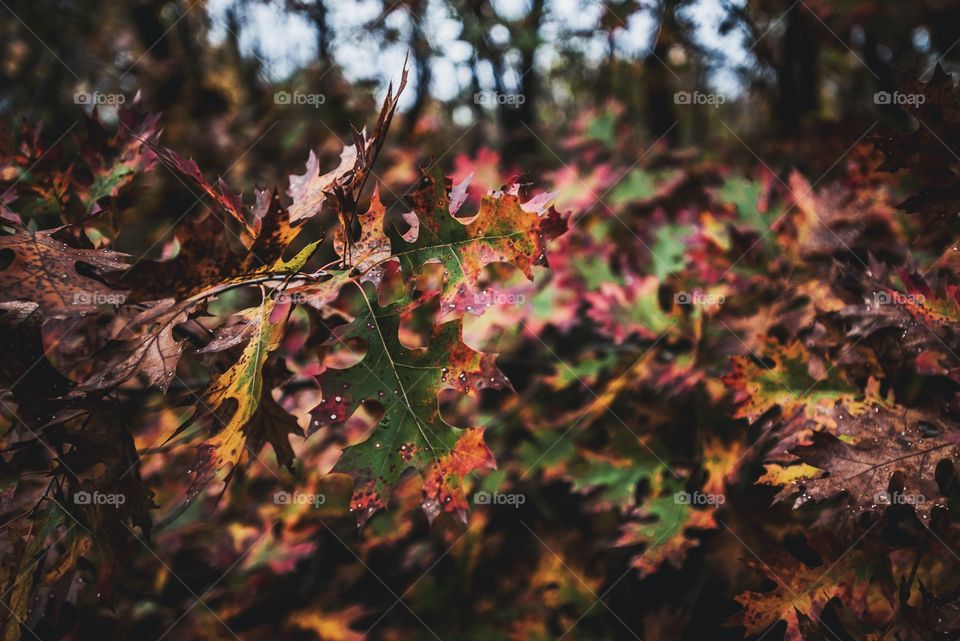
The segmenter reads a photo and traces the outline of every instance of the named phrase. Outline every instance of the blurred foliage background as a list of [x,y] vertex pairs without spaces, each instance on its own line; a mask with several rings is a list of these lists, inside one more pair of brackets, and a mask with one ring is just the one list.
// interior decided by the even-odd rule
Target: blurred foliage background
[[[897,118],[898,109],[877,109],[873,93],[896,89],[896,71],[923,77],[937,61],[949,69],[959,55],[960,6],[957,2],[672,0],[662,2],[562,0],[478,0],[318,1],[70,2],[3,2],[0,112],[9,123],[23,116],[46,124],[48,136],[59,136],[76,123],[81,111],[73,100],[76,91],[141,94],[145,110],[165,112],[165,141],[174,148],[189,148],[202,166],[230,169],[237,182],[280,182],[284,169],[302,162],[310,146],[349,133],[343,123],[365,123],[391,79],[396,80],[408,54],[413,74],[401,107],[404,117],[393,135],[417,139],[419,151],[437,156],[488,146],[525,167],[556,167],[566,124],[586,109],[619,108],[597,126],[596,136],[632,136],[643,148],[661,137],[674,146],[713,146],[740,137],[761,155],[796,153],[795,145],[819,147],[852,142],[829,132],[859,132],[878,117]],[[679,109],[673,95],[680,91],[714,92],[725,98],[720,108]],[[277,105],[272,96],[282,90],[324,95],[323,105]],[[477,100],[481,91],[524,96],[521,104]]]

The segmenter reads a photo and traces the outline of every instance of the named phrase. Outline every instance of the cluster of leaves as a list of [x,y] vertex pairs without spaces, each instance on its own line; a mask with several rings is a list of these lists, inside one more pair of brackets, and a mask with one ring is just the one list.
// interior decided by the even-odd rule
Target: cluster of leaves
[[[490,355],[465,345],[458,315],[437,312],[451,301],[480,300],[479,275],[490,263],[509,263],[532,278],[534,265],[545,264],[545,243],[564,231],[564,219],[542,197],[523,202],[518,184],[488,195],[472,216],[461,211],[466,184],[454,186],[439,172],[425,173],[409,197],[414,209],[402,217],[409,230],[397,233],[375,188],[365,213],[358,213],[360,199],[397,106],[391,90],[372,133],[355,132],[355,144],[344,148],[338,168],[322,174],[312,152],[304,174],[291,176],[286,206],[277,191],[258,191],[250,208],[222,179],[210,183],[195,163],[157,144],[156,120],[123,109],[115,137],[107,138],[94,110],[89,137],[65,163],[61,151],[41,148],[38,133],[25,129],[19,149],[4,158],[4,235],[0,237],[5,406],[10,421],[5,436],[3,511],[16,516],[5,524],[3,585],[9,616],[5,616],[4,638],[13,638],[67,600],[75,601],[78,558],[91,560],[99,589],[106,591],[130,537],[150,536],[155,494],[142,479],[140,454],[120,406],[126,395],[160,391],[169,407],[185,411],[151,451],[191,441],[196,451],[181,502],[162,518],[165,527],[219,482],[223,491],[233,475],[269,443],[279,463],[291,469],[295,459],[290,437],[305,434],[274,389],[307,380],[320,389],[320,401],[309,413],[308,435],[326,426],[348,444],[333,471],[353,477],[351,508],[360,524],[386,505],[399,478],[411,468],[423,475],[423,510],[432,518],[445,511],[467,518],[462,478],[473,470],[496,467],[480,427],[453,427],[441,417],[438,394],[447,389],[475,398],[481,390],[510,386]],[[176,257],[152,260],[117,252],[99,226],[115,212],[133,178],[162,164],[176,174],[210,206],[206,214],[176,221]],[[332,217],[334,261],[308,269],[326,234],[308,240],[306,220]],[[288,370],[291,325],[307,330],[296,372]],[[240,302],[224,296],[242,288],[258,293],[256,305],[230,312],[212,307]],[[197,368],[207,371],[201,389],[186,380]],[[441,266],[444,274],[432,284],[426,266]],[[360,414],[370,420],[363,427],[347,423]],[[52,218],[59,226],[37,228]]]
[[[387,618],[394,638],[492,638],[611,638],[628,631],[648,639],[782,635],[785,639],[949,639],[958,635],[956,487],[960,401],[960,264],[947,230],[956,178],[934,140],[949,139],[957,106],[949,77],[937,71],[914,115],[925,127],[854,148],[826,186],[793,171],[745,168],[657,149],[646,153],[624,146],[616,109],[583,114],[563,148],[570,162],[545,178],[554,190],[527,198],[494,152],[458,157],[452,179],[432,166],[388,208],[373,170],[397,105],[391,90],[371,131],[358,131],[329,173],[314,153],[284,192],[263,190],[246,199],[158,141],[157,120],[125,109],[113,134],[91,117],[87,139],[49,149],[26,127],[0,158],[0,324],[2,328],[2,574],[4,639],[17,639],[24,630],[157,636],[178,625],[206,638],[239,629],[250,637],[357,639]],[[172,172],[196,198],[157,260],[122,252],[125,215],[158,170]],[[899,168],[925,190],[898,207]],[[468,511],[471,491],[510,499]],[[275,491],[295,490],[313,502],[276,499]],[[180,619],[199,602],[207,613]],[[380,576],[406,583],[396,592]]]

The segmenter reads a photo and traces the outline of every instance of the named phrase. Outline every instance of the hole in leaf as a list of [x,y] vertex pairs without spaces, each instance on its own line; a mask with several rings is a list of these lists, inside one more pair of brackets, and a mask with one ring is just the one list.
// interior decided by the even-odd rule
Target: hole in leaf
[[363,360],[367,352],[367,342],[360,338],[349,338],[351,339],[342,340],[326,348],[321,360],[324,366],[335,369],[347,369],[359,363]]
[[239,407],[239,403],[237,399],[230,397],[222,402],[212,413],[212,433],[216,433],[220,432],[232,417]]
[[935,478],[941,493],[945,495],[949,493],[954,483],[955,473],[954,463],[948,459],[939,461],[935,469]]
[[377,438],[376,431],[381,428],[390,427],[382,422],[385,412],[384,406],[376,401],[367,400],[361,403],[353,414],[348,418],[342,431],[342,438],[347,445],[353,445],[364,441],[370,438]]
[[438,262],[430,262],[422,266],[420,271],[413,280],[414,295],[424,296],[433,293],[441,291],[444,281],[448,274],[445,274],[444,266]]
[[823,559],[811,548],[805,536],[795,533],[785,535],[782,544],[785,550],[809,567],[817,567],[823,564]]
[[892,474],[888,483],[887,492],[891,494],[897,493],[901,493],[904,491],[906,478],[904,473],[898,470]]
[[469,427],[475,424],[476,410],[478,405],[477,400],[459,391],[451,389],[442,389],[438,394],[438,400],[441,419],[446,423],[455,427]]
[[416,307],[412,312],[403,314],[400,319],[398,338],[399,342],[406,347],[412,349],[428,347],[433,330],[434,322],[438,308],[439,300],[435,298],[427,303]]
[[100,275],[97,268],[92,264],[82,261],[78,261],[73,265],[77,273],[83,276],[94,279],[98,279]]

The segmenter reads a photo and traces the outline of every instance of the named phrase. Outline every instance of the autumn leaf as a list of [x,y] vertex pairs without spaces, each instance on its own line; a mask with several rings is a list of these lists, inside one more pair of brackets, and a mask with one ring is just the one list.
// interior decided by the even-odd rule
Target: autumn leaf
[[14,539],[15,545],[4,547],[0,572],[0,587],[3,591],[0,600],[6,615],[0,619],[0,630],[3,641],[15,641],[20,638],[21,624],[31,622],[37,617],[31,606],[31,595],[36,586],[49,582],[50,577],[45,572],[44,553],[50,546],[59,542],[56,536],[58,526],[62,523],[63,512],[53,501],[46,501],[43,507],[37,507],[33,512],[33,521],[22,523],[20,536]]
[[716,199],[725,206],[732,208],[736,215],[735,225],[741,230],[756,235],[756,242],[769,256],[774,256],[777,248],[777,229],[774,228],[779,219],[777,212],[770,210],[768,196],[769,180],[754,181],[731,175],[715,192]]
[[314,217],[321,211],[328,197],[335,196],[335,208],[343,227],[353,229],[355,207],[381,149],[397,108],[399,97],[406,85],[408,72],[405,64],[396,92],[392,83],[389,85],[376,122],[370,133],[353,130],[354,144],[345,146],[341,153],[339,166],[329,172],[321,174],[317,157],[311,149],[304,175],[290,175],[288,193],[293,200],[289,214],[291,223]]
[[253,232],[245,218],[243,210],[242,196],[231,191],[229,186],[219,177],[215,185],[209,182],[204,176],[196,162],[192,158],[185,159],[172,149],[157,146],[152,149],[159,159],[176,172],[188,178],[208,196],[214,201],[218,210],[227,213],[240,228],[240,235],[246,245],[253,236]]
[[783,225],[784,232],[796,236],[796,245],[789,246],[789,251],[793,251],[805,260],[847,255],[853,251],[856,255],[867,255],[888,252],[896,243],[896,232],[892,218],[893,207],[886,192],[882,190],[855,190],[841,184],[833,184],[816,190],[799,172],[795,171],[789,177],[789,187],[794,206],[789,209]]
[[509,182],[508,177],[517,175],[522,172],[506,167],[499,153],[491,148],[483,146],[472,155],[460,152],[454,159],[454,167],[450,177],[454,183],[460,184],[469,179],[468,202],[479,207],[483,195],[496,189]]
[[664,309],[659,300],[659,282],[656,277],[650,276],[641,277],[629,275],[624,278],[624,283],[608,282],[601,284],[597,290],[586,293],[585,298],[590,305],[588,313],[589,317],[596,321],[602,333],[609,336],[618,344],[635,334],[642,340],[655,340],[676,327],[681,319],[672,316],[672,307]]
[[629,511],[636,506],[638,483],[656,474],[660,469],[660,463],[652,459],[637,461],[627,457],[622,458],[606,457],[585,453],[583,463],[571,462],[569,474],[573,490],[585,494],[591,494],[593,502],[599,510],[613,508]]
[[[783,465],[776,463],[768,463],[764,465],[765,472],[757,479],[757,483],[775,486],[787,486],[791,488],[785,492],[787,497],[795,493],[795,487],[801,480],[815,478],[821,474],[820,470],[804,463],[787,465]],[[775,498],[775,501],[783,500],[784,491]]]
[[731,624],[745,627],[747,635],[763,635],[768,628],[780,619],[787,623],[784,641],[804,641],[801,631],[802,616],[818,621],[828,601],[836,597],[848,608],[862,618],[873,610],[888,611],[890,606],[885,595],[890,573],[889,562],[854,549],[849,551],[837,560],[813,567],[802,562],[785,552],[769,555],[762,559],[749,559],[748,564],[777,583],[776,588],[767,592],[744,592],[734,598],[744,610],[731,620]]
[[[204,393],[192,422],[202,418],[212,432],[197,448],[197,457],[192,467],[194,478],[186,497],[187,501],[192,500],[208,482],[228,469],[237,465],[250,443],[272,442],[280,461],[289,464],[291,460],[287,435],[294,431],[289,420],[271,398],[265,401],[270,395],[270,389],[264,385],[263,367],[272,352],[277,349],[284,334],[285,324],[282,320],[285,308],[275,306],[273,299],[266,299],[260,307],[257,316],[257,328],[236,362],[212,381]],[[188,425],[182,425],[167,437],[168,441],[184,430]]]
[[127,107],[118,111],[119,124],[113,134],[108,133],[95,112],[87,120],[87,139],[79,154],[90,175],[90,183],[75,191],[81,201],[85,211],[94,211],[104,199],[115,198],[139,175],[151,170],[157,160],[154,151],[159,133],[160,114],[145,115]]
[[876,342],[892,336],[901,347],[903,362],[912,364],[918,373],[929,375],[937,371],[948,376],[950,368],[960,364],[955,356],[960,329],[960,291],[953,283],[943,281],[934,289],[920,273],[904,268],[893,273],[871,278],[858,273],[844,274],[853,289],[861,291],[863,302],[844,305],[839,314],[848,325],[847,335],[858,342],[865,339]]
[[[184,306],[175,304],[173,300],[159,301],[156,307],[149,307],[127,322],[105,347],[91,358],[97,363],[99,372],[88,378],[76,388],[75,393],[112,388],[123,383],[135,375],[142,372],[150,385],[155,385],[165,392],[175,377],[178,364],[186,347],[186,340],[174,337],[174,330],[178,324],[186,321],[188,315]],[[158,314],[157,308],[163,309]]]
[[749,351],[758,353],[767,348],[768,337],[773,336],[783,337],[792,342],[798,338],[803,331],[808,330],[813,326],[819,315],[840,311],[845,307],[844,302],[822,281],[811,280],[804,282],[799,282],[785,290],[780,288],[771,290],[770,295],[758,299],[750,308],[752,314],[723,321],[735,333]]
[[361,275],[361,281],[368,280],[378,284],[383,271],[376,268],[392,256],[389,239],[384,229],[386,210],[380,199],[379,189],[375,188],[367,212],[357,217],[360,228],[359,237],[348,242],[348,236],[342,228],[338,228],[334,236],[334,249],[352,267],[354,272]]
[[0,297],[5,301],[31,301],[37,303],[45,316],[73,316],[93,312],[108,304],[123,304],[128,292],[108,286],[104,281],[107,274],[126,267],[125,257],[120,253],[90,248],[76,247],[68,242],[69,237],[62,228],[30,232],[20,228],[12,234],[0,236],[0,255],[7,254],[11,259],[0,272]]
[[320,174],[319,161],[313,150],[310,151],[304,174],[300,175],[290,175],[288,194],[293,201],[289,211],[290,222],[295,223],[301,220],[312,218],[320,212],[327,198],[333,191],[339,182],[343,180],[356,169],[358,159],[357,146],[345,146],[340,156],[340,163],[336,168],[324,174]]
[[263,381],[259,405],[243,432],[248,436],[246,446],[253,452],[259,452],[265,443],[270,444],[280,465],[292,470],[294,461],[294,452],[289,439],[290,435],[303,436],[303,432],[298,423],[297,418],[281,406],[270,392],[289,376],[280,363],[271,368],[269,362],[262,373]]
[[683,485],[672,478],[667,478],[668,470],[661,470],[659,475],[655,477],[655,493],[631,514],[631,519],[625,522],[615,545],[620,546],[644,545],[643,551],[632,558],[631,565],[636,568],[642,578],[654,573],[665,563],[677,569],[681,568],[689,550],[700,545],[697,539],[687,534],[688,530],[711,530],[718,526],[715,515],[718,502],[714,496],[709,505],[696,505],[691,497],[708,496],[701,493],[691,493],[686,491]]
[[763,354],[770,364],[759,362],[747,356],[733,356],[731,370],[722,380],[734,391],[737,408],[733,416],[740,418],[746,418],[752,423],[774,407],[780,407],[785,417],[801,411],[809,415],[815,414],[819,408],[827,408],[845,400],[850,401],[859,397],[858,391],[844,380],[840,370],[831,367],[825,374],[815,377],[810,370],[810,355],[800,342],[783,347],[770,340]]
[[739,477],[739,468],[742,463],[747,452],[743,444],[739,441],[725,442],[718,438],[711,438],[704,443],[702,456],[703,460],[703,468],[707,475],[703,490],[707,494],[719,495],[725,492],[728,483],[734,483]]
[[364,635],[357,630],[363,628],[355,622],[366,614],[364,607],[354,605],[341,610],[328,612],[312,610],[306,610],[295,613],[290,617],[290,624],[297,628],[311,631],[319,641],[361,641]]
[[[890,407],[877,405],[872,411],[860,414],[847,412],[840,415],[837,433],[814,432],[812,444],[790,450],[801,461],[803,473],[787,469],[778,473],[773,479],[786,485],[779,497],[800,493],[793,506],[798,507],[808,501],[822,501],[845,494],[851,508],[859,511],[884,508],[891,505],[904,505],[914,508],[921,519],[928,520],[934,507],[946,508],[947,504],[939,485],[939,479],[945,478],[942,464],[955,473],[960,456],[957,445],[960,438],[956,425],[934,413],[897,406]],[[809,472],[811,467],[823,472],[815,477]]]
[[153,150],[159,134],[158,124],[160,116],[140,113],[135,106],[118,109],[116,129],[111,132],[101,119],[97,110],[84,116],[86,135],[72,151],[63,138],[47,148],[40,139],[40,131],[24,122],[21,132],[21,143],[17,154],[8,154],[0,149],[0,217],[22,225],[26,219],[35,219],[44,215],[58,215],[63,222],[76,222],[92,218],[104,212],[138,176],[151,170],[157,161]]
[[630,203],[635,204],[646,204],[658,197],[668,193],[684,178],[683,173],[677,171],[652,173],[642,169],[633,169],[617,183],[610,193],[610,202],[617,207]]
[[547,209],[543,203],[521,203],[516,186],[483,197],[478,213],[469,218],[455,216],[466,192],[460,195],[457,202],[452,198],[449,183],[439,172],[423,176],[418,190],[411,195],[415,210],[404,217],[411,225],[410,231],[402,235],[395,230],[390,230],[393,254],[399,259],[405,277],[412,278],[429,262],[438,262],[444,267],[444,280],[440,300],[444,307],[456,308],[454,300],[460,287],[479,300],[483,297],[478,293],[480,272],[488,265],[495,262],[511,263],[532,281],[534,265],[546,263],[546,241],[565,232],[566,223],[554,208]]
[[482,389],[508,387],[508,382],[494,365],[494,356],[474,351],[462,342],[460,322],[454,321],[437,326],[426,349],[409,349],[400,343],[399,336],[402,309],[399,302],[381,307],[370,285],[361,291],[360,310],[349,324],[336,328],[328,343],[349,346],[351,341],[362,341],[366,350],[360,362],[345,370],[328,369],[319,379],[323,390],[323,402],[312,411],[312,427],[344,424],[361,403],[372,401],[383,407],[383,413],[373,433],[361,443],[347,447],[333,471],[352,475],[356,484],[350,506],[360,523],[385,506],[392,488],[405,470],[415,468],[424,475],[424,509],[432,516],[442,511],[464,514],[467,506],[460,485],[462,476],[474,469],[493,466],[492,456],[484,444],[481,428],[463,429],[451,427],[440,417],[438,395],[442,389],[452,389],[473,397]]

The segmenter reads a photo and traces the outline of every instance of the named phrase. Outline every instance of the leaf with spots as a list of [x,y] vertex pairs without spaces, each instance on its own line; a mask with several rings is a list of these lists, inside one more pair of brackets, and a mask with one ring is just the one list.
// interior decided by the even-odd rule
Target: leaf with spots
[[[285,442],[286,434],[294,431],[282,409],[277,406],[270,395],[270,387],[264,384],[263,368],[272,351],[277,349],[284,334],[287,306],[275,306],[273,299],[266,299],[256,315],[257,327],[238,359],[232,366],[214,379],[206,389],[198,406],[197,413],[189,422],[202,421],[202,429],[212,432],[197,448],[197,455],[193,468],[194,478],[186,497],[188,501],[197,495],[206,484],[225,471],[236,466],[247,448],[265,441],[273,443],[279,461],[286,463],[291,462],[289,443]],[[189,423],[177,428],[167,439],[172,438],[188,427]]]
[[494,355],[477,352],[463,343],[460,320],[435,326],[427,348],[410,349],[400,342],[399,335],[403,307],[400,302],[381,307],[371,285],[362,289],[357,284],[359,309],[351,323],[336,328],[327,343],[353,349],[351,345],[359,342],[366,346],[361,361],[346,369],[327,369],[319,378],[323,393],[322,403],[312,410],[312,428],[327,425],[342,426],[363,402],[375,402],[383,408],[383,414],[370,435],[363,441],[346,448],[334,471],[349,474],[355,482],[351,507],[361,524],[386,505],[392,488],[407,469],[415,468],[424,476],[424,508],[431,517],[442,511],[464,515],[467,507],[461,484],[464,475],[475,469],[494,466],[493,457],[484,445],[481,428],[460,429],[449,425],[440,415],[438,392],[449,388],[474,397],[483,389],[508,387],[509,383],[494,364]]
[[90,248],[78,247],[64,228],[40,231],[15,230],[13,234],[0,236],[0,301],[31,301],[37,303],[44,316],[73,316],[94,312],[104,305],[123,303],[128,292],[105,283],[107,274],[126,266],[124,254]]
[[[174,331],[178,324],[187,320],[187,306],[175,304],[171,299],[151,306],[139,313],[121,328],[119,334],[111,339],[93,358],[97,363],[97,372],[77,387],[77,392],[108,389],[117,386],[139,373],[143,374],[150,385],[155,385],[165,392],[175,377],[178,364],[186,347],[186,341],[175,336]],[[141,321],[142,317],[150,320]]]
[[935,413],[902,407],[876,405],[873,411],[858,414],[845,411],[836,433],[814,432],[812,444],[790,450],[799,460],[800,468],[804,473],[774,470],[773,480],[785,486],[778,497],[782,498],[800,493],[793,506],[798,507],[808,501],[822,501],[845,495],[852,510],[883,509],[893,504],[913,507],[925,522],[935,507],[948,507],[940,484],[956,474],[960,460],[960,430],[955,423]]

